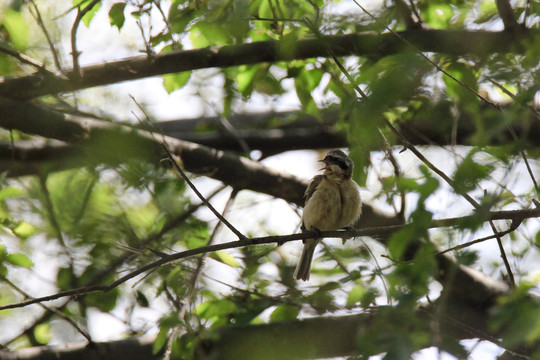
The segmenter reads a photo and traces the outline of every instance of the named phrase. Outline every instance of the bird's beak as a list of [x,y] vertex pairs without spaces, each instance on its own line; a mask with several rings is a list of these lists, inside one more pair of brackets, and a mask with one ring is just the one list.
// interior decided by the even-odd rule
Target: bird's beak
[[328,162],[323,159],[324,160],[320,160],[317,162],[321,162],[324,163],[324,168],[323,166],[320,170],[319,168],[319,171],[324,170],[326,170],[328,168],[329,164]]

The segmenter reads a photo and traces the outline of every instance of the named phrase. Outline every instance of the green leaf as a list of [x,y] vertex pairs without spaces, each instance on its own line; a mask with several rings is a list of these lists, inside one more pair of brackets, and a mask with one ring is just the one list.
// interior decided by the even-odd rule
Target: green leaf
[[89,306],[93,306],[106,313],[112,311],[116,306],[118,298],[120,294],[120,289],[116,288],[106,292],[96,292],[86,295],[86,302]]
[[531,345],[537,342],[540,337],[540,308],[536,299],[530,296],[530,291],[534,288],[534,284],[527,282],[523,282],[509,295],[501,298],[497,307],[492,311],[491,326],[493,330],[502,331],[503,345],[511,347],[527,345]]
[[191,76],[191,71],[187,71],[179,73],[171,74],[167,74],[162,76],[163,81],[163,85],[166,91],[170,94],[174,91],[182,88],[186,85],[189,80]]
[[0,201],[5,200],[5,199],[14,197],[24,195],[26,192],[22,189],[10,186],[6,187],[1,190],[0,191]]
[[201,303],[196,309],[196,313],[202,318],[207,319],[211,319],[215,317],[223,317],[232,313],[237,310],[237,305],[233,302],[227,299],[217,299]]
[[11,254],[6,255],[6,262],[14,266],[16,266],[26,268],[31,268],[33,267],[33,263],[27,255],[20,253],[15,253]]
[[255,79],[259,70],[261,66],[255,65],[251,66],[245,65],[240,67],[238,72],[236,75],[236,81],[238,90],[246,100],[253,93]]
[[172,29],[174,32],[180,34],[184,32],[188,26],[194,19],[198,12],[195,8],[191,7],[180,7],[174,4],[170,7],[168,19]]
[[216,251],[212,253],[211,253],[210,257],[217,261],[232,267],[239,268],[241,267],[237,260],[231,255],[226,252],[219,250],[221,251]]
[[316,87],[320,81],[321,77],[319,77],[320,73],[319,71],[308,71],[304,69],[295,78],[295,87],[297,96],[302,105],[304,111],[320,119],[321,115],[317,105],[314,100],[311,93]]
[[360,302],[360,301],[364,296],[367,292],[367,289],[362,285],[357,285],[350,291],[347,298],[346,305],[348,307],[352,307],[358,303]]
[[443,3],[437,3],[435,4],[430,4],[427,10],[423,12],[424,18],[426,22],[430,27],[435,28],[447,28],[454,14],[452,7],[450,5]]
[[[471,103],[476,104],[477,99],[475,94],[468,90],[466,86],[467,86],[473,90],[478,91],[478,85],[476,75],[472,66],[471,65],[455,62],[453,62],[444,69],[454,77],[442,76],[446,86],[448,95],[452,98],[461,103],[467,104]],[[455,79],[459,80],[460,82],[456,81]]]
[[230,43],[230,37],[226,31],[217,23],[211,23],[207,21],[198,21],[190,30],[190,37],[193,43],[194,47],[198,48],[205,47],[212,45],[226,45]]
[[157,354],[162,350],[167,343],[168,339],[168,335],[169,327],[162,327],[159,332],[154,341],[152,348],[152,354],[156,355]]
[[8,270],[3,264],[7,256],[7,250],[5,246],[4,245],[0,245],[0,276],[6,276],[8,271]]
[[51,340],[52,339],[51,332],[51,328],[49,323],[38,324],[34,329],[34,336],[37,342],[43,345],[44,345],[48,344]]
[[15,235],[21,239],[27,239],[32,236],[38,233],[39,229],[32,225],[24,221],[20,221],[12,230]]
[[4,11],[3,16],[0,20],[1,25],[3,25],[9,34],[9,38],[14,47],[19,50],[23,50],[27,48],[28,44],[29,34],[29,30],[27,25],[21,13],[12,9],[8,7]]
[[496,2],[488,0],[484,0],[480,2],[480,5],[477,18],[475,21],[476,24],[484,23],[492,19],[499,14],[497,9]]
[[296,319],[299,313],[299,308],[296,306],[288,304],[279,304],[275,309],[270,316],[270,321],[272,322],[281,321],[292,320]]
[[137,292],[136,290],[136,301],[139,306],[144,307],[149,307],[149,303],[148,299],[144,293],[142,291],[138,290]]
[[454,173],[455,190],[459,193],[464,193],[477,188],[479,182],[487,177],[495,168],[489,164],[479,164],[472,158],[479,151],[476,149],[469,152],[467,156],[462,161]]
[[72,280],[73,276],[70,269],[65,267],[61,267],[58,271],[57,276],[56,283],[60,290],[68,290],[72,288]]
[[124,24],[125,20],[124,10],[126,5],[125,3],[114,3],[109,12],[109,18],[111,26],[115,26],[120,30],[121,30]]
[[[88,27],[98,11],[101,7],[101,2],[96,3],[91,9],[84,14],[81,20],[86,25],[84,26]],[[82,4],[81,9],[85,9],[84,8],[89,5],[90,1],[88,1],[83,6]]]

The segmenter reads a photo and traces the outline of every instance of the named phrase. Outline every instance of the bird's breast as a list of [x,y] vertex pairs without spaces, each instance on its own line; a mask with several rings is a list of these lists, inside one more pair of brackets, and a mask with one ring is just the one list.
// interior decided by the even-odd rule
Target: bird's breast
[[306,203],[303,214],[303,224],[306,229],[316,228],[322,231],[336,230],[343,227],[350,225],[358,218],[360,210],[360,200],[358,190],[356,184],[352,181],[337,183],[324,178],[317,187],[313,194]]

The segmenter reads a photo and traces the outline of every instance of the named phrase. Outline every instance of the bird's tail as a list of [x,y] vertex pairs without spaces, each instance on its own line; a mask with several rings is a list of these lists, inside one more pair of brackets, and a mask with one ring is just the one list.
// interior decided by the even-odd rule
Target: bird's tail
[[294,276],[297,280],[301,280],[305,281],[309,280],[310,274],[311,265],[315,249],[320,239],[308,239],[305,243],[300,259],[295,271]]

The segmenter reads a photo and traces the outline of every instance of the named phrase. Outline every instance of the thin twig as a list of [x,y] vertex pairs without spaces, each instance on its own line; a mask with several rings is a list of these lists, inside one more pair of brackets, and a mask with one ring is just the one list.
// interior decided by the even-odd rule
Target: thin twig
[[[64,238],[62,230],[57,218],[52,200],[47,184],[47,174],[38,176],[40,186],[43,193],[44,199],[44,206],[50,222],[56,234],[56,236],[69,260],[69,267],[71,271],[71,274],[73,274],[73,263],[74,261],[72,255],[69,250],[69,248]],[[73,285],[73,283],[70,284]]]
[[[494,103],[488,99],[484,97],[477,91],[470,87],[469,85],[458,79],[445,70],[439,65],[422,52],[413,44],[403,36],[389,27],[385,25],[385,29],[416,51],[423,58],[427,61],[439,71],[463,87],[476,96],[476,97],[492,106],[497,109],[500,109],[500,106]],[[353,0],[356,5],[363,11],[373,19],[377,22],[377,18],[360,4],[357,0]]]
[[463,249],[482,242],[496,238],[499,238],[508,234],[516,230],[519,225],[520,225],[521,221],[513,221],[510,227],[506,230],[501,232],[497,232],[496,234],[477,239],[464,243],[458,245],[441,251],[435,255],[441,255],[446,253],[455,251]]
[[[175,38],[175,34],[171,26],[170,22],[168,18],[165,14],[161,6],[161,2],[157,0],[154,4],[158,10],[166,26],[167,30],[171,36],[171,47],[173,50],[177,50],[179,48],[178,43]],[[173,3],[172,7],[173,6],[178,6]]]
[[[392,149],[388,140],[382,131],[379,131],[384,143],[386,156],[392,165],[394,170],[394,175],[397,182],[401,178],[402,174],[401,169],[397,160],[394,156]],[[406,199],[406,195],[404,189],[400,193],[401,204],[400,205],[400,209],[398,213],[398,216],[403,219],[405,218]]]
[[80,53],[77,47],[77,34],[78,28],[83,17],[99,3],[102,0],[94,0],[81,10],[81,2],[77,6],[77,15],[72,27],[71,34],[71,40],[73,68],[73,73],[77,78],[77,79],[81,77],[79,59]]
[[395,0],[394,2],[397,9],[397,10],[401,16],[405,23],[407,29],[415,29],[417,28],[422,25],[417,21],[415,20],[413,16],[413,12],[405,2],[404,0]]
[[27,0],[32,6],[34,12],[31,12],[35,19],[45,36],[49,47],[52,54],[53,60],[58,71],[62,73],[63,71],[59,57],[58,52],[47,29],[45,25],[38,7],[34,0]]
[[10,49],[3,46],[0,46],[0,52],[4,53],[19,60],[20,62],[31,66],[35,68],[40,72],[45,72],[51,75],[53,75],[51,71],[47,70],[45,66],[37,61],[15,50]]
[[[160,231],[149,236],[139,244],[139,248],[143,249],[152,243],[158,240],[168,232],[175,228],[182,223],[195,212],[202,207],[205,203],[191,204],[183,213],[167,222]],[[87,285],[96,285],[122,265],[126,263],[136,255],[132,251],[126,253],[115,260],[105,269],[95,274],[89,281]],[[48,320],[50,314],[45,313],[30,326],[26,327],[23,331],[7,340],[1,345],[6,346],[12,343],[17,339],[29,333],[36,326]],[[221,186],[207,196],[207,199],[212,199],[227,186]],[[59,311],[69,304],[73,298],[69,298],[63,303],[56,307],[55,309]]]
[[[58,309],[47,306],[41,303],[37,304],[47,311],[52,312],[60,318],[64,320],[74,327],[82,336],[86,338],[89,343],[93,343],[93,341],[90,334],[79,326],[76,321],[75,321],[65,314]],[[3,282],[7,283],[10,287],[23,296],[28,299],[34,299],[30,295],[13,283],[10,280],[3,276],[0,276],[0,278]]]
[[[475,90],[443,69],[415,46],[402,36],[387,26],[384,27],[399,39],[412,48],[421,56],[438,70],[466,89],[480,99],[499,111],[503,112],[499,105],[494,103],[480,94]],[[452,188],[456,189],[453,180],[441,171],[430,162],[407,140],[405,136],[392,125],[389,120],[384,117],[383,118],[386,123],[399,138],[407,143],[410,150],[429,167],[446,181]],[[503,261],[513,286],[515,286],[513,274],[509,263],[500,237],[496,236]],[[480,204],[477,202],[465,192],[460,192],[455,190],[476,208],[480,208]],[[355,4],[376,21],[378,19],[362,6],[357,0],[353,0]],[[490,225],[494,233],[497,234],[498,232],[493,222],[490,220]]]
[[[383,234],[388,234],[400,230],[409,224],[383,227],[352,230],[325,231],[318,234],[312,231],[287,235],[269,236],[253,238],[244,238],[239,240],[223,243],[210,245],[171,254],[153,262],[132,271],[122,277],[107,285],[97,285],[84,287],[65,291],[54,294],[17,303],[0,306],[0,310],[24,307],[33,304],[54,300],[65,297],[80,296],[99,291],[103,292],[107,292],[136,277],[147,272],[168,264],[197,255],[220,250],[257,245],[274,243],[281,245],[286,242],[308,239],[317,236],[324,238],[328,237],[346,239],[363,236],[377,236]],[[500,220],[505,219],[515,221],[540,217],[540,207],[534,209],[492,212],[488,214],[491,220]],[[471,216],[461,218],[443,219],[435,221],[428,228],[455,226]]]
[[383,275],[383,271],[374,253],[366,242],[365,240],[361,239],[361,241],[364,247],[368,252],[370,256],[374,262],[376,271],[374,271],[375,275],[379,277],[383,285],[385,292],[387,296],[387,303],[392,306],[392,299],[386,280]]
[[223,217],[199,191],[196,187],[190,180],[180,167],[176,161],[168,148],[163,142],[162,146],[173,166],[177,172],[186,182],[199,198],[219,220],[223,222],[239,239],[246,239],[246,236],[236,229],[228,220]]
[[347,78],[351,84],[357,92],[362,98],[367,98],[366,94],[356,83],[354,79],[347,70],[341,63],[335,54],[332,50],[327,44],[325,39],[321,35],[317,27],[307,18],[305,18],[304,22],[312,32],[316,36],[320,43],[325,49],[332,58],[338,67]]
[[[198,259],[193,275],[190,280],[188,293],[187,297],[191,297],[195,288],[205,262],[205,254]],[[238,193],[237,189],[233,189],[226,203],[221,216],[225,217],[231,208]],[[206,244],[206,247],[210,245],[214,242],[215,238],[223,223],[222,221],[218,221],[209,239]]]
[[[538,184],[535,177],[524,150],[519,150],[520,154],[524,162],[529,175],[533,183],[535,189],[538,189]],[[488,81],[489,81],[496,86],[513,99],[517,98],[513,93],[496,81],[488,77]],[[505,119],[505,124],[515,143],[517,143],[519,139],[516,134],[514,129],[510,123]],[[528,106],[530,112],[536,117],[540,120],[540,115],[532,106]]]

